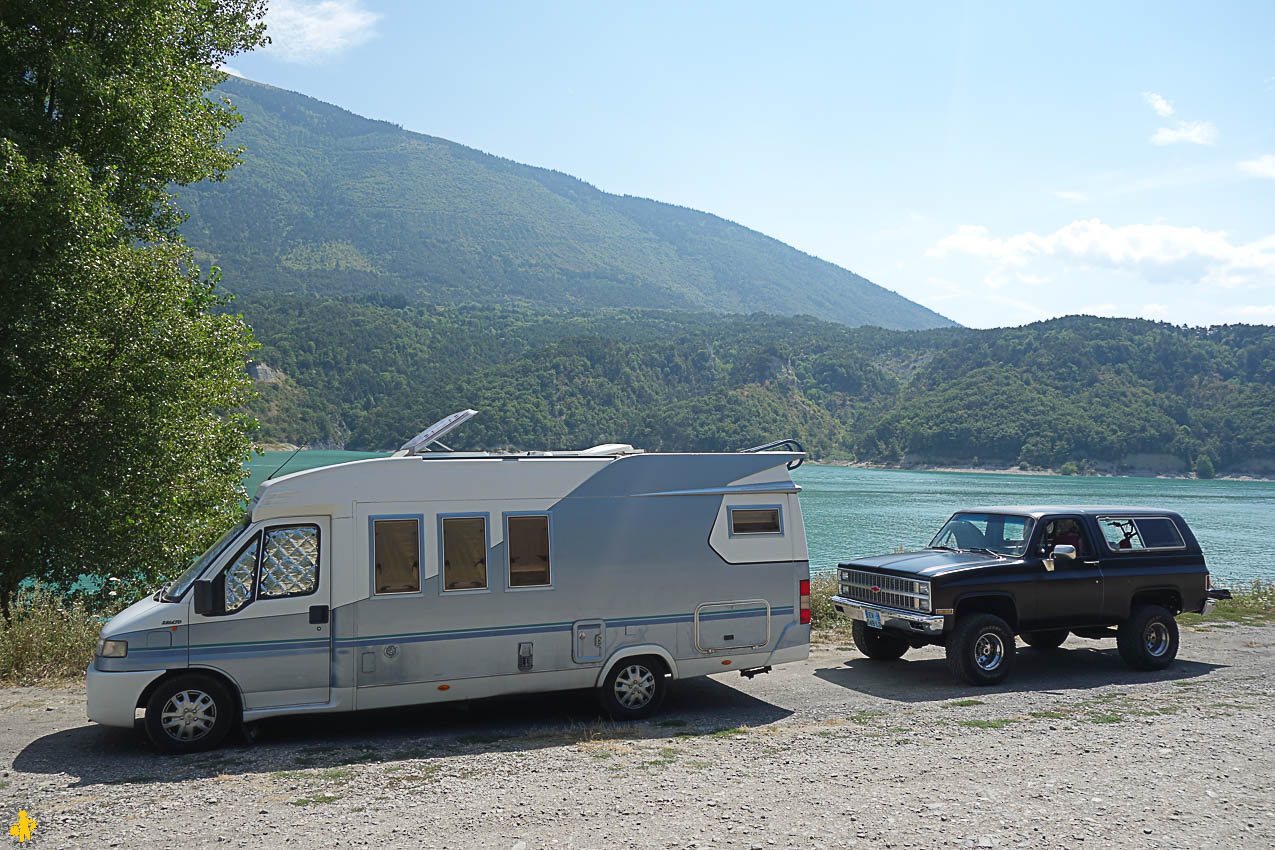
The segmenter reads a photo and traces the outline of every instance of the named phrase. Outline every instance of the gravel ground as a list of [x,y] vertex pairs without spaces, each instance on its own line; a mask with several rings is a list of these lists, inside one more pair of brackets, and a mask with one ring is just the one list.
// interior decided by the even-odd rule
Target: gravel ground
[[788,665],[750,681],[730,674],[678,683],[659,718],[632,726],[599,722],[588,694],[571,693],[342,717],[273,720],[255,745],[235,741],[216,752],[185,758],[158,756],[138,734],[85,723],[83,689],[0,689],[0,802],[10,822],[25,808],[39,823],[32,847],[319,847],[368,846],[535,848],[1007,847],[1275,848],[1275,626],[1214,627],[1183,631],[1181,658],[1163,673],[1136,673],[1123,668],[1111,643],[1071,639],[1056,653],[1020,649],[1015,676],[998,689],[972,689],[953,683],[939,649],[912,650],[901,662],[871,662],[847,646],[821,645],[807,663]]

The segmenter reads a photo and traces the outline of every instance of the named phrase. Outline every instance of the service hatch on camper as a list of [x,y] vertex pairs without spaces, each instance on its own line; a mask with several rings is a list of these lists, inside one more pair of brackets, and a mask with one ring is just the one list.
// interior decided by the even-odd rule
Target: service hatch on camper
[[106,624],[87,678],[89,719],[132,728],[140,708],[149,738],[162,749],[179,753],[214,747],[235,725],[276,715],[379,708],[534,691],[594,688],[612,718],[641,718],[657,710],[671,680],[737,670],[747,676],[809,656],[809,563],[797,487],[789,474],[805,456],[791,440],[739,453],[646,453],[618,443],[575,452],[473,453],[450,451],[438,440],[475,413],[462,410],[420,433],[392,457],[351,462],[285,475],[261,484],[244,517],[169,587],[129,607]]

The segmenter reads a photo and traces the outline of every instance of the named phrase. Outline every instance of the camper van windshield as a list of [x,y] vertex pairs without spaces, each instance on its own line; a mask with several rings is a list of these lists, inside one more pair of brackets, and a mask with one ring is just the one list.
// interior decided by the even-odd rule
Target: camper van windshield
[[247,512],[243,517],[240,522],[226,531],[205,551],[191,563],[187,570],[170,585],[166,588],[161,598],[165,601],[176,602],[207,567],[248,524],[251,513]]

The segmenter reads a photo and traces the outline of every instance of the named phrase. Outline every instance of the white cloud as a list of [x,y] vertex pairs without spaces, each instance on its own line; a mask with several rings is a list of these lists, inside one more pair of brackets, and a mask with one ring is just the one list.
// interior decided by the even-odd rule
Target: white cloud
[[244,78],[244,74],[237,69],[231,66],[222,64],[224,65],[219,66],[218,70],[235,77]]
[[1142,95],[1147,104],[1161,117],[1168,117],[1174,114],[1174,109],[1170,102],[1162,96],[1156,93],[1150,92],[1143,92]]
[[1210,121],[1178,121],[1174,128],[1161,127],[1150,138],[1151,143],[1162,146],[1183,142],[1204,145],[1214,145],[1218,136],[1218,132],[1214,124]]
[[1267,154],[1252,160],[1242,161],[1237,164],[1240,171],[1251,176],[1271,178],[1275,180],[1275,155]]
[[1080,192],[1063,190],[1053,192],[1055,197],[1065,200],[1075,202],[1087,202],[1090,198],[1085,194]]
[[1275,234],[1247,244],[1234,244],[1225,232],[1160,224],[1113,227],[1095,219],[1075,221],[1046,236],[1029,232],[1002,238],[993,236],[985,226],[964,225],[937,243],[926,255],[940,259],[957,253],[980,258],[993,264],[984,281],[992,287],[1004,286],[1011,272],[1022,281],[1042,271],[1066,271],[1075,267],[1112,271],[1136,276],[1150,283],[1199,285],[1228,288],[1275,285]]
[[305,64],[313,64],[367,42],[376,35],[375,25],[382,15],[363,8],[362,0],[321,0],[317,2],[305,2],[301,0],[273,0],[266,15],[267,31],[272,43],[263,50],[284,61]]

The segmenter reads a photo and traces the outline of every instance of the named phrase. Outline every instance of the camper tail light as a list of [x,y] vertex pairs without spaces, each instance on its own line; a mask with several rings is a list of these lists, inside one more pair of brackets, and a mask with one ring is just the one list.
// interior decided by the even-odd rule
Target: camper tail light
[[799,589],[799,600],[800,624],[809,624],[811,621],[811,609],[810,580],[800,580]]
[[114,640],[100,639],[98,643],[98,655],[107,658],[121,658],[127,656],[127,641],[121,640]]

